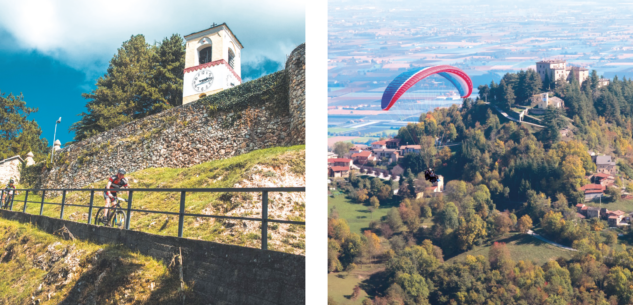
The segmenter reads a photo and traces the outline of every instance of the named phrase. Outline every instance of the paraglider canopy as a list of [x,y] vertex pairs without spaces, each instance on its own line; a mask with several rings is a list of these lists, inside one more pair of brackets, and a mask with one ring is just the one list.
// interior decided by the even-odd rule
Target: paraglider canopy
[[469,76],[460,69],[449,65],[439,65],[441,66],[424,67],[405,72],[399,75],[388,85],[383,94],[381,104],[382,110],[386,111],[390,109],[403,94],[418,82],[427,77],[436,74],[438,74],[451,82],[458,90],[462,98],[465,98],[471,95],[473,89],[472,82]]

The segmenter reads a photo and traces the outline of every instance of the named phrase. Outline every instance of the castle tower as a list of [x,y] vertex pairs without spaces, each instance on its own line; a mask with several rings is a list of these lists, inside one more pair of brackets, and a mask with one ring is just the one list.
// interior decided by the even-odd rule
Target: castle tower
[[186,43],[186,50],[185,65],[183,87],[183,104],[186,104],[208,95],[214,94],[228,88],[241,84],[241,51],[243,47],[237,38],[225,23],[218,25],[214,24],[211,28],[207,29],[184,36]]

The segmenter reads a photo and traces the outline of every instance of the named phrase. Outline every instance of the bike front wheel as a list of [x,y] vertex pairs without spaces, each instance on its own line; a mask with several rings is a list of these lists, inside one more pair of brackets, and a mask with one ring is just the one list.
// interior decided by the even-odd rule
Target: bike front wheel
[[115,213],[111,218],[110,222],[112,227],[113,227],[121,229],[125,228],[126,217],[126,213],[123,211],[118,209],[113,213]]

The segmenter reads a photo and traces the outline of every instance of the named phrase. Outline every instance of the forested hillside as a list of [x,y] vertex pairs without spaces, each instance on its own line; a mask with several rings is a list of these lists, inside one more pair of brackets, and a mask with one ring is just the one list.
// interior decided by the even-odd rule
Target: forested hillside
[[[390,182],[353,172],[345,179],[335,179],[336,189],[330,201],[345,197],[348,203],[367,207],[368,212],[383,210],[382,217],[373,218],[357,233],[347,223],[353,221],[342,208],[343,204],[331,206],[329,222],[329,271],[343,278],[360,272],[365,266],[378,265],[369,278],[358,280],[349,295],[349,304],[436,304],[628,304],[633,302],[632,250],[629,246],[633,236],[627,225],[610,228],[605,219],[584,217],[575,206],[586,201],[583,186],[591,183],[587,177],[597,173],[596,164],[590,153],[611,155],[617,162],[619,170],[612,185],[607,186],[601,207],[613,210],[633,211],[633,203],[620,198],[621,192],[633,191],[631,183],[633,154],[633,81],[614,78],[608,86],[599,87],[595,70],[581,86],[574,78],[570,83],[542,81],[534,71],[505,74],[499,84],[480,86],[479,96],[474,99],[465,99],[462,105],[433,111],[422,115],[419,122],[400,129],[397,136],[404,143],[419,143],[421,152],[408,154],[396,163],[376,166],[388,170],[400,165],[405,171],[399,182]],[[544,127],[540,128],[508,121],[496,112],[493,105],[510,112],[515,107],[531,106],[531,96],[543,93],[562,99],[565,105],[563,109],[550,107],[539,117]],[[443,193],[430,196],[424,192],[429,186],[421,172],[430,167],[445,178]],[[438,139],[460,144],[455,147],[435,147]],[[342,302],[331,298],[331,304]]]

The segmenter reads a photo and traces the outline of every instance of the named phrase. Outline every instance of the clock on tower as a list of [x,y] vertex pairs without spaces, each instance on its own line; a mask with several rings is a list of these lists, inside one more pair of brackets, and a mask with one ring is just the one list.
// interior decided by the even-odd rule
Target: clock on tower
[[204,96],[214,94],[228,88],[241,84],[241,51],[244,47],[224,22],[223,23],[219,25],[215,24],[210,28],[184,36],[186,43],[186,50],[183,89],[183,105],[195,101]]

